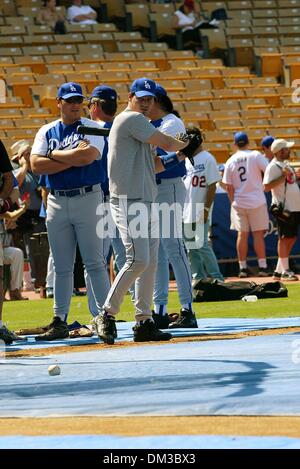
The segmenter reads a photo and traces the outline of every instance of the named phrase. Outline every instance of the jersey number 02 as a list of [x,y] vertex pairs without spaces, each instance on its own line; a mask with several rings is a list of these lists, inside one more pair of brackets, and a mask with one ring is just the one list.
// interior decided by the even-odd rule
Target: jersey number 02
[[194,175],[192,178],[192,186],[194,187],[198,187],[205,188],[206,186],[206,180],[205,176],[200,176]]

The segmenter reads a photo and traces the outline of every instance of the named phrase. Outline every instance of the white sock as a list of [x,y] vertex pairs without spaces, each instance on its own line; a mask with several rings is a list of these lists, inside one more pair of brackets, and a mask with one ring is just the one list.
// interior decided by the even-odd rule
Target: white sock
[[266,258],[262,258],[264,259],[258,259],[258,262],[259,268],[265,268],[263,269],[267,268],[267,265]]
[[247,261],[239,261],[239,268],[242,269],[246,269],[247,267]]
[[280,261],[281,259],[281,264],[283,271],[284,272],[289,270],[289,259],[287,258],[281,258]]
[[182,308],[193,312],[192,304],[190,303],[186,304],[184,304],[183,303]]
[[0,329],[3,325],[3,322],[4,321],[0,320]]
[[156,305],[155,303],[154,308],[154,310],[155,314],[166,315],[167,313],[167,305]]
[[281,263],[281,259],[279,257],[278,260],[275,271],[280,274],[284,271],[283,270]]

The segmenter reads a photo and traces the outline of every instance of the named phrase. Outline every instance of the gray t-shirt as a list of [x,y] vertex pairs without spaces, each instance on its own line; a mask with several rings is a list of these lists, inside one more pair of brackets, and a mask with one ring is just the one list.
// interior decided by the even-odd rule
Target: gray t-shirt
[[155,177],[155,168],[153,155],[151,145],[145,142],[158,130],[142,114],[131,110],[127,108],[115,118],[109,137],[108,168],[110,196],[118,198],[125,195],[129,199],[136,199],[151,202],[155,201],[157,193],[157,187]]

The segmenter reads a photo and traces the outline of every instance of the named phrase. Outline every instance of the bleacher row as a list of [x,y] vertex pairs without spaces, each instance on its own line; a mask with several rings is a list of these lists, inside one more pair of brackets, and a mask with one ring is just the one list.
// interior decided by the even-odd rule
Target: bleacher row
[[[279,138],[293,139],[296,143],[294,157],[300,158],[299,107],[298,99],[292,99],[293,88],[281,84],[277,77],[289,76],[288,84],[296,77],[300,66],[299,46],[285,46],[283,63],[279,52],[281,70],[275,73],[270,65],[266,66],[267,55],[261,57],[261,69],[264,76],[256,76],[248,66],[225,67],[221,59],[200,59],[190,50],[171,50],[165,43],[147,42],[138,31],[118,32],[114,23],[101,23],[97,25],[68,25],[69,34],[54,36],[44,27],[33,25],[36,12],[35,0],[8,2],[4,0],[1,5],[3,15],[0,19],[0,110],[0,137],[8,148],[17,139],[26,138],[32,141],[37,129],[57,116],[56,97],[57,88],[62,82],[77,81],[81,83],[87,96],[98,83],[106,83],[116,88],[119,96],[119,111],[126,105],[129,84],[137,77],[147,75],[156,80],[167,89],[171,98],[187,125],[197,125],[205,131],[205,145],[216,157],[219,162],[226,161],[232,150],[233,131],[245,129],[249,135],[253,146],[259,147],[260,141],[267,131]],[[225,7],[230,18],[224,22],[225,29],[207,31],[222,34],[227,27],[232,29],[234,20],[250,20],[252,27],[263,18],[257,11],[264,11],[264,19],[276,18],[269,14],[270,7],[276,11],[277,26],[283,18],[297,18],[289,15],[299,0],[285,0],[200,2],[207,15],[214,9]],[[121,14],[119,8],[138,7],[142,5],[128,5],[112,0],[107,4],[107,13],[110,20]],[[174,4],[142,4],[147,8],[174,8]],[[11,8],[14,3],[14,11],[4,12],[3,7]],[[286,16],[279,17],[278,12],[285,9]],[[287,37],[280,36],[279,41]]]

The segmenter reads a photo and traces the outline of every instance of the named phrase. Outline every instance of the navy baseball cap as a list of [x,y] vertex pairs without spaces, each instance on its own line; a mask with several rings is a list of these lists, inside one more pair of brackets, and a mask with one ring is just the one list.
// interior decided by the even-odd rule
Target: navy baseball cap
[[84,96],[82,93],[82,89],[80,85],[76,83],[72,82],[68,82],[61,85],[58,91],[58,98],[66,99],[77,96],[84,98]]
[[160,95],[167,96],[167,92],[160,84],[156,84],[155,94],[158,95]]
[[152,80],[144,77],[142,78],[136,79],[132,84],[130,89],[131,93],[135,94],[138,97],[151,96],[155,96],[156,87],[156,83]]
[[236,132],[234,135],[234,143],[237,144],[245,144],[245,145],[249,143],[249,140],[247,134],[245,132],[239,131],[241,132]]
[[96,98],[104,100],[112,100],[116,101],[117,99],[117,92],[112,88],[106,85],[102,85],[95,87],[91,94],[90,98]]
[[261,142],[261,146],[265,147],[270,148],[272,144],[275,139],[275,138],[269,135],[268,135],[264,137]]

